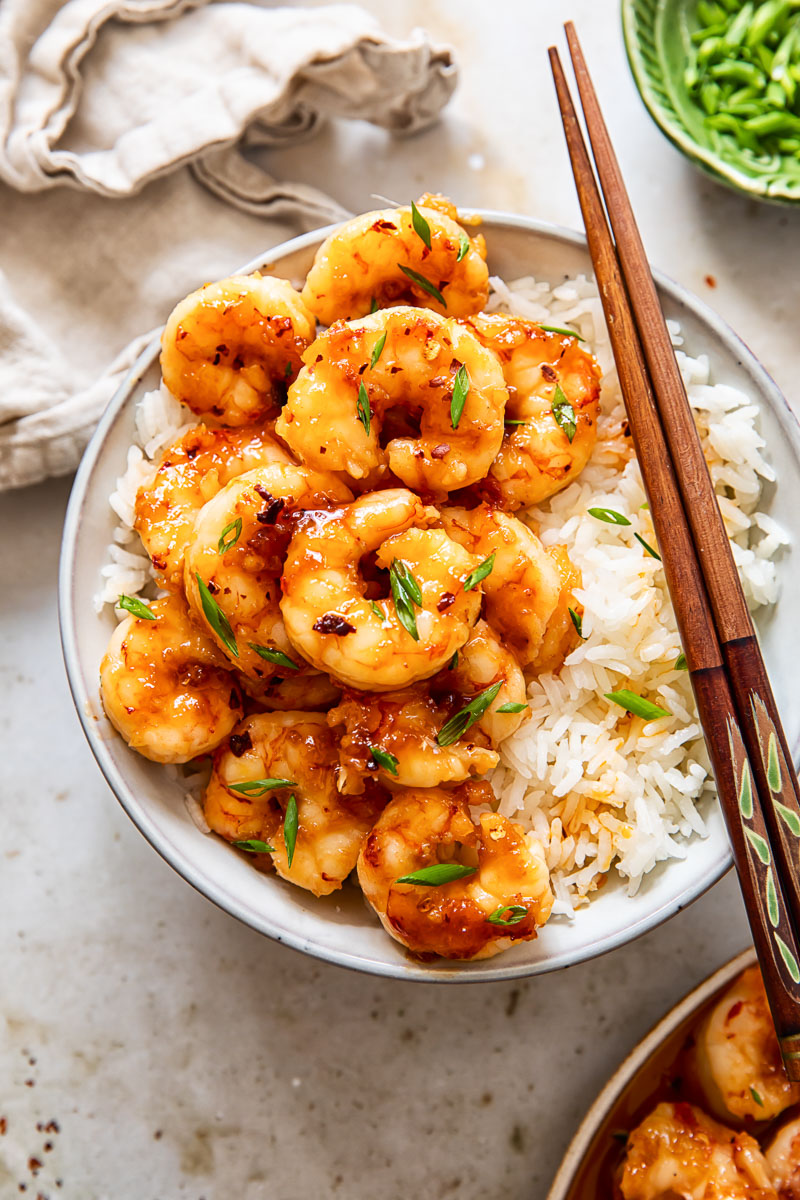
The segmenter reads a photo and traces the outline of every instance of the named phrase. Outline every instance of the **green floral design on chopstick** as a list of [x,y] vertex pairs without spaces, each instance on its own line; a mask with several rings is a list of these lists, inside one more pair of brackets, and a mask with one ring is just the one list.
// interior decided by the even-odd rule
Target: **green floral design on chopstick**
[[[800,966],[779,930],[788,931],[790,927],[776,884],[770,846],[763,834],[749,824],[752,820],[763,824],[763,817],[755,812],[753,780],[746,750],[738,727],[730,717],[728,723],[729,746],[734,777],[738,782],[738,805],[748,852],[749,868],[755,893],[769,922],[773,940],[773,957],[778,968],[783,967],[794,984],[800,983]],[[756,721],[764,768],[767,775],[773,803],[785,822],[795,835],[800,837],[800,819],[794,811],[778,804],[774,792],[781,794],[782,775],[780,754],[776,736],[765,706],[757,697],[752,696],[753,712]]]
[[[775,729],[765,705],[759,696],[753,692],[751,696],[752,712],[756,725],[765,773],[770,791],[773,806],[782,823],[794,839],[800,839],[800,815],[791,782],[784,786],[788,773],[784,771],[783,755],[780,749]],[[766,742],[766,753],[763,751]]]

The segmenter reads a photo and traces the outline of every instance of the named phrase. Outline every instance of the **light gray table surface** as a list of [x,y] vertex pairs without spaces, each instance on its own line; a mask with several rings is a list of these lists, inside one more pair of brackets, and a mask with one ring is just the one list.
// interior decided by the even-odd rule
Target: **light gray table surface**
[[[472,1200],[542,1200],[579,1117],[622,1056],[672,1003],[749,940],[736,882],[730,875],[693,907],[643,939],[602,959],[527,983],[448,988],[394,983],[329,967],[272,944],[209,905],[158,858],[119,809],[84,743],[65,682],[58,638],[55,585],[61,525],[71,481],[61,480],[1,497],[2,804],[0,826],[0,1195],[83,1200],[252,1200],[339,1196],[354,1200],[452,1196]],[[616,3],[464,0],[373,0],[367,6],[398,35],[418,23],[455,47],[463,71],[460,88],[439,126],[407,142],[361,126],[330,130],[308,146],[271,155],[271,170],[322,185],[355,210],[369,206],[372,192],[403,199],[424,189],[447,191],[463,203],[519,212],[573,227],[580,224],[544,51],[568,16],[578,22],[652,260],[715,307],[748,342],[796,405],[799,214],[746,201],[698,175],[657,132],[636,97],[625,62]],[[198,276],[222,274],[279,239],[282,232],[228,211],[183,174],[154,184],[136,201],[108,202],[65,191],[25,198],[3,191],[2,265],[16,291],[92,377],[134,333],[154,325],[196,280],[169,275],[169,243],[180,238],[186,212],[207,214],[209,235],[195,247]],[[121,220],[141,227],[142,259],[121,269],[114,256],[114,231]],[[76,222],[91,229],[96,252],[89,262],[69,233]]]

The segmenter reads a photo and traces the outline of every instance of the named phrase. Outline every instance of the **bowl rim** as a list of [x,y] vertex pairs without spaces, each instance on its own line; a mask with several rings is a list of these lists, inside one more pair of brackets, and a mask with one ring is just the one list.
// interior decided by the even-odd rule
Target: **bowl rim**
[[649,1059],[681,1024],[704,1006],[715,994],[733,981],[739,973],[757,961],[755,949],[751,946],[723,964],[702,981],[665,1013],[624,1058],[592,1103],[571,1140],[545,1200],[567,1200],[578,1173],[595,1136],[605,1122],[623,1093]]
[[[770,191],[769,176],[762,179],[752,177],[739,170],[734,163],[696,141],[689,131],[679,119],[671,117],[654,95],[650,74],[643,60],[640,32],[643,26],[638,14],[639,0],[621,0],[621,17],[624,43],[628,62],[638,94],[649,114],[664,136],[685,156],[714,180],[743,195],[775,204],[793,207],[800,203],[800,192],[787,192],[782,186]],[[660,6],[661,0],[657,0],[653,5],[653,14]]]
[[[62,651],[72,697],[83,731],[106,782],[131,820],[159,855],[204,897],[246,925],[282,944],[330,963],[376,975],[420,982],[465,983],[497,982],[531,977],[595,958],[637,939],[692,903],[717,882],[733,864],[728,846],[705,876],[624,929],[596,940],[588,950],[562,951],[551,958],[532,963],[509,962],[474,972],[448,964],[417,964],[409,959],[380,963],[356,953],[323,946],[251,910],[200,873],[190,858],[163,836],[113,760],[97,730],[81,668],[74,593],[76,548],[83,515],[88,501],[92,476],[105,444],[106,435],[129,396],[158,356],[160,331],[139,356],[107,406],[84,453],[72,487],[64,523],[58,581],[58,606]],[[705,303],[661,272],[653,271],[657,285],[678,305],[711,329],[749,375],[760,399],[766,396],[777,419],[800,461],[800,425],[775,382],[733,330]],[[587,251],[586,237],[580,232],[539,220],[493,210],[468,209],[485,223],[533,233]],[[239,269],[241,273],[275,268],[285,256],[315,246],[341,224],[337,222],[278,244]],[[507,958],[503,954],[493,961],[500,964]]]

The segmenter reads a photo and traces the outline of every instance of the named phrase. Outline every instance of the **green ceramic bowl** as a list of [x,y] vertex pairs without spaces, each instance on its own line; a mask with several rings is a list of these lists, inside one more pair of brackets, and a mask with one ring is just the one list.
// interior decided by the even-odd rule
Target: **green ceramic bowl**
[[636,85],[650,114],[670,141],[694,163],[717,180],[754,198],[785,204],[800,204],[800,160],[790,155],[758,157],[706,128],[701,110],[690,98],[684,85],[683,74],[688,58],[691,34],[698,28],[695,0],[622,0],[622,20],[627,53]]

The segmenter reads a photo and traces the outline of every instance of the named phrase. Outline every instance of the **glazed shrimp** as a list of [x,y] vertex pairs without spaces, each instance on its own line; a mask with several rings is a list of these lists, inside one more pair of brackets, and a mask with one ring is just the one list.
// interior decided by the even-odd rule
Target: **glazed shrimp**
[[[521,941],[532,940],[550,915],[553,901],[543,850],[533,834],[525,834],[520,826],[495,813],[483,813],[475,824],[467,806],[492,799],[491,787],[484,783],[465,783],[453,791],[438,789],[400,791],[387,805],[366,840],[358,859],[358,878],[367,901],[376,912],[388,933],[416,954],[466,960],[490,957]],[[441,862],[459,863],[476,868],[471,875],[438,887],[399,882],[401,877]],[[505,925],[495,923],[498,918],[513,922]]]
[[[315,341],[304,356],[304,364],[276,424],[276,431],[303,462],[316,469],[344,472],[355,479],[383,479],[390,473],[415,491],[439,496],[483,479],[502,445],[507,394],[500,363],[463,324],[421,310],[398,308],[374,313],[356,322],[335,324]],[[462,409],[458,396],[466,396]]]
[[274,463],[289,464],[293,459],[266,428],[214,429],[199,425],[184,434],[165,450],[152,481],[139,488],[135,504],[135,527],[153,563],[159,583],[168,590],[177,591],[182,587],[184,550],[192,535],[195,518],[200,509],[230,480],[258,466]]
[[[480,586],[464,591],[464,583],[478,561],[440,530],[424,528],[438,518],[435,509],[428,508],[411,492],[395,489],[366,495],[335,512],[312,514],[299,522],[285,560],[280,607],[289,640],[312,665],[351,687],[387,692],[435,674],[465,642],[480,610]],[[367,586],[360,567],[361,557],[374,551],[378,569],[388,570],[397,590],[397,604],[393,597],[367,599]]]
[[[255,714],[240,723],[226,745],[217,750],[212,775],[203,801],[206,820],[212,830],[231,842],[257,840],[273,847],[273,851],[248,855],[262,871],[273,867],[281,877],[321,897],[339,889],[354,867],[363,840],[380,812],[385,796],[375,784],[366,796],[344,799],[336,790],[336,747],[323,714],[298,712]],[[291,795],[295,797],[298,815],[296,841],[290,866],[283,823]],[[271,790],[257,788],[258,780],[287,780],[286,786]],[[248,783],[255,785],[248,795],[231,789],[235,786]]]
[[555,672],[559,670],[569,653],[573,650],[580,640],[571,611],[580,619],[584,608],[576,599],[574,593],[583,584],[580,569],[571,561],[566,546],[556,545],[547,548],[547,552],[556,566],[559,576],[559,588],[556,606],[547,623],[538,652],[528,665],[532,673]]
[[242,715],[242,693],[213,643],[192,625],[183,598],[172,596],[155,601],[150,608],[153,620],[130,615],[116,627],[100,667],[101,693],[106,715],[130,747],[148,759],[163,763],[183,763],[212,750],[226,738]]
[[523,667],[529,666],[539,653],[546,630],[558,604],[562,581],[558,565],[531,530],[519,520],[484,503],[473,510],[447,507],[441,510],[442,525],[448,534],[482,561],[494,555],[493,571],[483,580],[487,619],[514,653]]
[[326,712],[339,702],[342,694],[342,688],[322,672],[308,668],[282,676],[275,676],[265,682],[251,680],[244,676],[237,676],[243,691],[257,702],[260,707],[268,711],[300,710]]
[[779,1200],[800,1200],[800,1116],[796,1116],[783,1125],[771,1137],[764,1151],[767,1164],[773,1184],[778,1194]]
[[[291,535],[293,512],[304,507],[317,508],[352,499],[350,491],[336,478],[289,464],[272,464],[236,477],[203,507],[195,522],[192,539],[185,552],[184,583],[187,598],[197,620],[239,673],[262,684],[275,676],[294,672],[304,665],[287,639],[279,607],[282,559]],[[208,621],[208,590],[229,629],[225,635]]]
[[[456,657],[455,665],[431,679],[397,692],[381,694],[347,691],[339,705],[328,713],[328,721],[339,737],[340,791],[359,794],[370,774],[388,787],[426,788],[461,781],[484,773],[498,764],[497,746],[517,729],[525,717],[526,694],[524,677],[513,655],[501,645],[485,621],[479,621]],[[500,688],[486,711],[457,740],[442,746],[436,739],[446,722],[488,687],[500,682]],[[521,712],[499,713],[498,709],[508,704],[524,706]]]
[[749,1119],[759,1121],[773,1119],[790,1105],[800,1101],[800,1085],[789,1081],[784,1068],[759,968],[754,966],[743,973],[711,1010],[698,1031],[692,1057],[693,1067],[708,1103],[714,1113],[724,1119],[739,1122]]
[[628,1137],[625,1162],[620,1181],[620,1193],[624,1200],[771,1200],[778,1199],[770,1181],[767,1165],[755,1139],[745,1133],[737,1133],[715,1121],[698,1108],[683,1102],[660,1104]]
[[278,412],[279,386],[293,381],[301,365],[301,355],[315,336],[315,320],[289,282],[256,274],[249,276],[235,276],[205,286],[187,296],[173,309],[162,335],[161,368],[164,382],[171,393],[199,415],[214,417],[223,425],[236,426],[260,422]]
[[[377,308],[402,304],[426,307],[451,316],[466,316],[480,311],[488,300],[488,274],[483,237],[470,239],[458,223],[455,207],[436,197],[436,207],[428,207],[422,197],[419,212],[429,229],[430,247],[414,227],[411,207],[369,212],[346,222],[320,246],[302,292],[303,301],[323,325],[331,325],[335,320],[359,318]],[[435,290],[433,294],[403,269],[425,279]]]
[[503,444],[479,492],[486,498],[510,510],[539,503],[568,485],[586,465],[596,440],[600,390],[600,370],[595,358],[582,349],[574,337],[546,332],[530,321],[501,314],[481,314],[466,322],[479,339],[499,356],[509,393],[506,420],[523,424],[507,424]]

